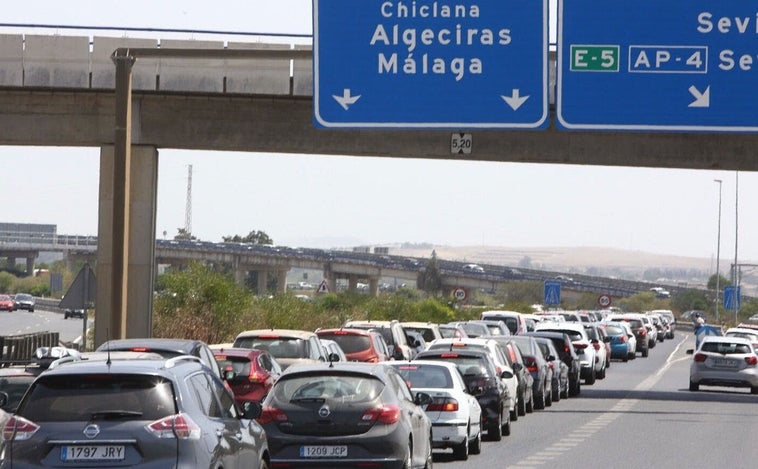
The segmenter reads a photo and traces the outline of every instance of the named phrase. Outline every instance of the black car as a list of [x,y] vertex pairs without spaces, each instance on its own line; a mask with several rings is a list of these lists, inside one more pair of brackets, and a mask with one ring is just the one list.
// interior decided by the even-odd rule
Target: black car
[[166,358],[170,358],[182,355],[191,355],[200,358],[201,362],[208,366],[217,377],[221,378],[221,373],[217,362],[212,351],[205,342],[199,340],[189,339],[161,338],[133,338],[131,339],[117,339],[108,341],[99,346],[96,350],[98,352],[117,351],[150,352],[156,353]]
[[551,390],[552,376],[552,369],[547,362],[539,346],[533,337],[519,335],[510,337],[520,350],[527,369],[533,377],[534,409],[543,409],[547,406],[552,405],[552,394]]
[[84,318],[84,310],[82,309],[65,309],[64,312],[64,319],[73,318]]
[[562,397],[576,396],[580,394],[581,388],[581,367],[580,360],[568,335],[561,332],[535,331],[526,333],[524,335],[535,337],[543,337],[551,339],[561,359],[568,367],[569,384],[568,390]]
[[503,435],[510,435],[510,415],[508,403],[510,398],[507,387],[502,380],[513,378],[509,371],[504,371],[502,376],[498,376],[495,365],[489,353],[479,350],[463,350],[457,351],[429,350],[419,354],[416,359],[423,360],[443,360],[455,363],[464,380],[471,394],[476,397],[482,409],[482,424],[491,440],[499,441]]
[[392,367],[379,363],[338,362],[329,364],[304,364],[286,369],[263,402],[263,410],[259,421],[265,429],[271,451],[272,466],[281,467],[346,467],[409,468],[432,467],[432,429],[430,421],[421,405],[426,406],[432,402],[432,397],[424,393],[413,395],[405,381]]
[[5,425],[1,453],[0,467],[95,467],[99,468],[128,467],[142,468],[173,467],[209,468],[230,467],[267,468],[270,462],[265,432],[254,419],[260,415],[260,404],[248,403],[244,412],[235,405],[233,396],[222,383],[197,357],[184,355],[168,359],[119,359],[71,361],[44,372],[36,379],[22,399],[16,412]]

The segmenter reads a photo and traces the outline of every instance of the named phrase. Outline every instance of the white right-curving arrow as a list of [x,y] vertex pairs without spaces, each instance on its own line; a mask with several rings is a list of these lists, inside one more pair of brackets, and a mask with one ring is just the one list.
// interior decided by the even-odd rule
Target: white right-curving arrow
[[710,104],[710,85],[702,93],[693,85],[689,87],[689,91],[696,99],[687,106],[689,107],[708,108]]

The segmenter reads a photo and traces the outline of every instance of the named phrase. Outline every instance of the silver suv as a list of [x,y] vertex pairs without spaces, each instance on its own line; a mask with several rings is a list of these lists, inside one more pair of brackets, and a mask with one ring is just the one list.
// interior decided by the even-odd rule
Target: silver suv
[[261,413],[260,405],[248,402],[242,411],[235,404],[233,395],[199,358],[185,355],[167,359],[107,359],[72,361],[48,370],[36,379],[20,403],[16,412],[3,427],[0,468],[23,467],[124,467],[149,468],[164,467],[187,468],[264,468],[269,466],[269,453],[265,432],[255,420]]

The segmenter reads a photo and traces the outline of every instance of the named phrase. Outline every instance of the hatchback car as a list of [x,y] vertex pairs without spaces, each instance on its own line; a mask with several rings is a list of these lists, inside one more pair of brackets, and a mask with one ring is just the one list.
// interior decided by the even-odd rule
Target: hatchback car
[[480,319],[485,320],[499,320],[504,322],[513,336],[527,332],[527,326],[525,318],[521,313],[513,311],[506,311],[495,310],[491,311],[481,312]]
[[600,363],[595,349],[590,340],[586,330],[581,322],[568,322],[562,323],[539,323],[536,332],[543,331],[561,332],[568,335],[572,343],[579,358],[581,366],[581,376],[588,385],[594,384],[597,377],[599,367],[605,365]]
[[355,321],[349,321],[343,324],[343,328],[348,328],[368,330],[375,330],[381,334],[390,352],[390,357],[400,360],[410,360],[415,355],[413,350],[409,343],[403,327],[397,320],[381,321],[375,321],[369,320],[363,321],[357,320]]
[[25,293],[17,293],[14,298],[15,309],[22,309],[30,312],[34,312],[36,303],[35,299],[31,294]]
[[520,351],[525,362],[526,367],[533,379],[534,408],[540,410],[548,406],[552,405],[552,379],[553,370],[545,359],[542,351],[534,338],[527,336],[514,336],[510,339],[516,344]]
[[627,323],[614,321],[604,323],[606,334],[610,337],[611,355],[611,359],[620,359],[625,362],[634,357],[635,353],[634,347],[637,347],[629,340],[634,337],[629,328],[623,326]]
[[503,435],[510,435],[511,428],[508,404],[510,398],[509,391],[503,380],[513,376],[510,371],[505,371],[498,375],[495,365],[489,353],[482,350],[457,350],[453,351],[437,350],[428,350],[418,355],[417,360],[440,360],[454,363],[463,377],[469,392],[476,397],[482,409],[482,426],[486,428],[489,439],[496,441],[501,441]]
[[255,349],[223,348],[218,349],[214,348],[213,353],[224,378],[234,394],[236,403],[241,407],[248,401],[261,402],[283,371],[274,358],[266,351]]
[[580,394],[581,388],[581,366],[580,359],[569,336],[563,332],[535,331],[526,333],[527,336],[540,337],[544,337],[552,340],[561,360],[569,367],[569,388],[567,393],[560,397],[576,396]]
[[294,364],[324,362],[328,361],[327,354],[316,333],[306,331],[285,329],[261,329],[241,332],[235,337],[234,348],[254,348],[268,351],[277,361],[283,370]]
[[623,321],[627,323],[635,336],[636,344],[635,354],[639,351],[642,357],[649,357],[649,349],[648,330],[645,324],[639,316],[639,314],[626,314],[624,315],[611,315],[606,317],[606,321]]
[[552,340],[542,337],[534,337],[541,350],[545,359],[552,370],[551,393],[551,401],[558,402],[562,396],[568,394],[569,384],[569,367],[561,360]]
[[367,362],[375,363],[390,360],[390,354],[382,335],[378,332],[370,330],[343,328],[338,329],[320,329],[316,331],[316,335],[321,339],[327,339],[335,341],[342,349],[348,361]]
[[425,411],[432,424],[432,441],[434,448],[452,448],[455,459],[466,460],[469,454],[479,454],[481,450],[482,429],[481,424],[481,408],[476,398],[470,394],[455,364],[442,361],[433,361],[415,360],[409,363],[403,362],[394,362],[388,363],[408,382],[412,392],[423,392],[432,396],[432,402],[426,406]]
[[0,297],[0,310],[10,311],[11,312],[16,310],[16,306],[13,298],[8,295],[2,294]]
[[305,364],[285,370],[263,403],[263,411],[259,421],[265,429],[271,450],[272,465],[276,467],[366,467],[389,468],[432,467],[432,424],[421,406],[433,403],[431,397],[423,392],[413,395],[403,378],[392,368],[383,364],[349,363]]
[[21,467],[129,467],[258,468],[268,467],[269,457],[265,433],[259,424],[251,419],[260,415],[260,406],[248,404],[244,413],[235,405],[233,396],[216,376],[197,357],[184,355],[168,359],[84,361],[72,361],[45,372],[36,379],[18,406],[17,413],[3,426],[2,468]]
[[421,334],[424,340],[427,344],[433,340],[438,339],[443,337],[438,324],[427,322],[401,322],[401,325],[406,332],[412,331]]
[[751,394],[758,394],[758,355],[749,339],[737,337],[713,336],[705,336],[696,351],[690,349],[686,352],[693,355],[693,360],[690,367],[689,391],[698,391],[701,385],[732,387],[745,387],[750,388]]

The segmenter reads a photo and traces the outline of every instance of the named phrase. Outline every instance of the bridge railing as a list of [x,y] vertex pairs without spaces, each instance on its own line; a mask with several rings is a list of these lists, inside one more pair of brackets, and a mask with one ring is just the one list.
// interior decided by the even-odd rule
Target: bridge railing
[[[115,67],[110,55],[118,48],[230,49],[285,50],[310,49],[309,45],[199,40],[153,39],[97,36],[72,36],[20,34],[0,34],[0,87],[20,87],[107,90],[115,89]],[[270,95],[313,96],[312,58],[286,58],[216,59],[202,59],[138,58],[132,69],[132,86],[134,91],[154,91]]]

